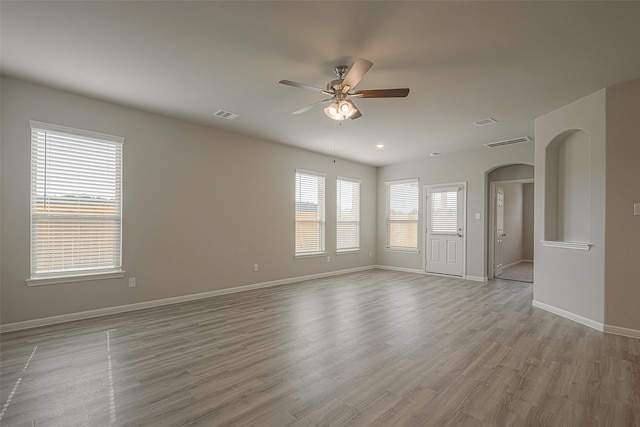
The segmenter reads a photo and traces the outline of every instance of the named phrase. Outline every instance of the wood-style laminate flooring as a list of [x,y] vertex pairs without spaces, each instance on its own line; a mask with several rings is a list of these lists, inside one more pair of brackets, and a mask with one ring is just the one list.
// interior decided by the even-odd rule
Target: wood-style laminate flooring
[[534,266],[533,262],[521,262],[504,268],[503,273],[496,278],[504,280],[508,280],[525,282],[534,283]]
[[100,318],[2,334],[0,423],[4,426],[314,426],[640,426],[640,340],[604,334],[531,306],[532,284],[495,281],[488,283],[378,270],[361,272]]

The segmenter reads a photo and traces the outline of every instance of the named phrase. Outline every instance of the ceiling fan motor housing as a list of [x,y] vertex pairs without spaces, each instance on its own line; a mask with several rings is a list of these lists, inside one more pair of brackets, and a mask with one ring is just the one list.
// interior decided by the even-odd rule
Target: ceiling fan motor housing
[[342,85],[343,79],[337,79],[332,81],[327,84],[327,90],[331,92],[340,92],[342,88]]
[[334,92],[340,92],[342,89],[342,84],[344,80],[344,75],[348,72],[349,67],[345,65],[339,65],[334,68],[334,72],[338,77],[338,79],[332,81],[327,84],[327,90]]

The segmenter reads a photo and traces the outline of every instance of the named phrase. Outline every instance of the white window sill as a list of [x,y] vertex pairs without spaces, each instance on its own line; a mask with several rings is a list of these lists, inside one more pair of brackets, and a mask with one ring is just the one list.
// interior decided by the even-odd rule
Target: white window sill
[[300,259],[318,257],[322,257],[327,256],[327,252],[311,252],[313,253],[296,254],[294,257],[294,259]]
[[389,252],[408,253],[420,253],[420,251],[416,249],[410,249],[392,248],[384,248],[385,251]]
[[593,245],[591,243],[581,242],[574,242],[552,241],[545,241],[541,241],[543,247],[553,247],[567,249],[580,250],[589,251]]
[[95,273],[88,273],[73,275],[37,277],[24,280],[28,286],[38,286],[45,285],[66,283],[96,280],[117,278],[121,278],[125,276],[126,272],[121,270],[114,271]]
[[359,253],[362,251],[359,249],[346,249],[344,250],[338,250],[336,251],[336,255],[340,255],[355,254]]

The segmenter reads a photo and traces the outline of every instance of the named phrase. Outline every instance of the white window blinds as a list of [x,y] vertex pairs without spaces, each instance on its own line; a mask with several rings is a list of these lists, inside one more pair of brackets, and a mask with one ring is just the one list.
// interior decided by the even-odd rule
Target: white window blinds
[[337,252],[355,250],[359,249],[360,237],[360,181],[339,177],[337,179],[337,198],[336,203],[337,207],[336,218],[336,246]]
[[430,192],[430,202],[429,223],[428,227],[430,233],[445,234],[456,234],[458,231],[458,189],[444,189],[442,190],[434,190]]
[[412,180],[390,182],[386,183],[386,248],[405,250],[418,250],[418,216],[419,194],[418,179]]
[[117,271],[121,269],[122,166],[122,152],[123,138],[31,121],[31,278]]
[[295,222],[296,226],[295,231],[295,255],[301,255],[319,253],[324,252],[325,248],[325,175],[313,172],[303,171],[297,170],[295,177]]

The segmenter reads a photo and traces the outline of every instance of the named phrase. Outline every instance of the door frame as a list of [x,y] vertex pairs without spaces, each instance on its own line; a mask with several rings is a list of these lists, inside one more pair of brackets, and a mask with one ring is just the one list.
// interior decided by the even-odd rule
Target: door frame
[[460,182],[455,182],[423,185],[423,219],[423,242],[422,249],[424,250],[424,254],[422,258],[423,264],[422,273],[436,276],[453,277],[459,277],[449,275],[427,272],[427,235],[428,215],[429,207],[427,198],[429,193],[428,189],[455,186],[462,186],[462,216],[463,220],[462,229],[462,279],[466,279],[466,253],[467,231],[467,181],[462,181]]
[[487,278],[490,280],[495,278],[495,272],[494,268],[495,260],[495,246],[496,224],[496,211],[495,207],[496,201],[496,186],[501,185],[534,183],[534,179],[528,178],[526,179],[503,180],[490,182],[489,199],[489,242],[488,259]]

